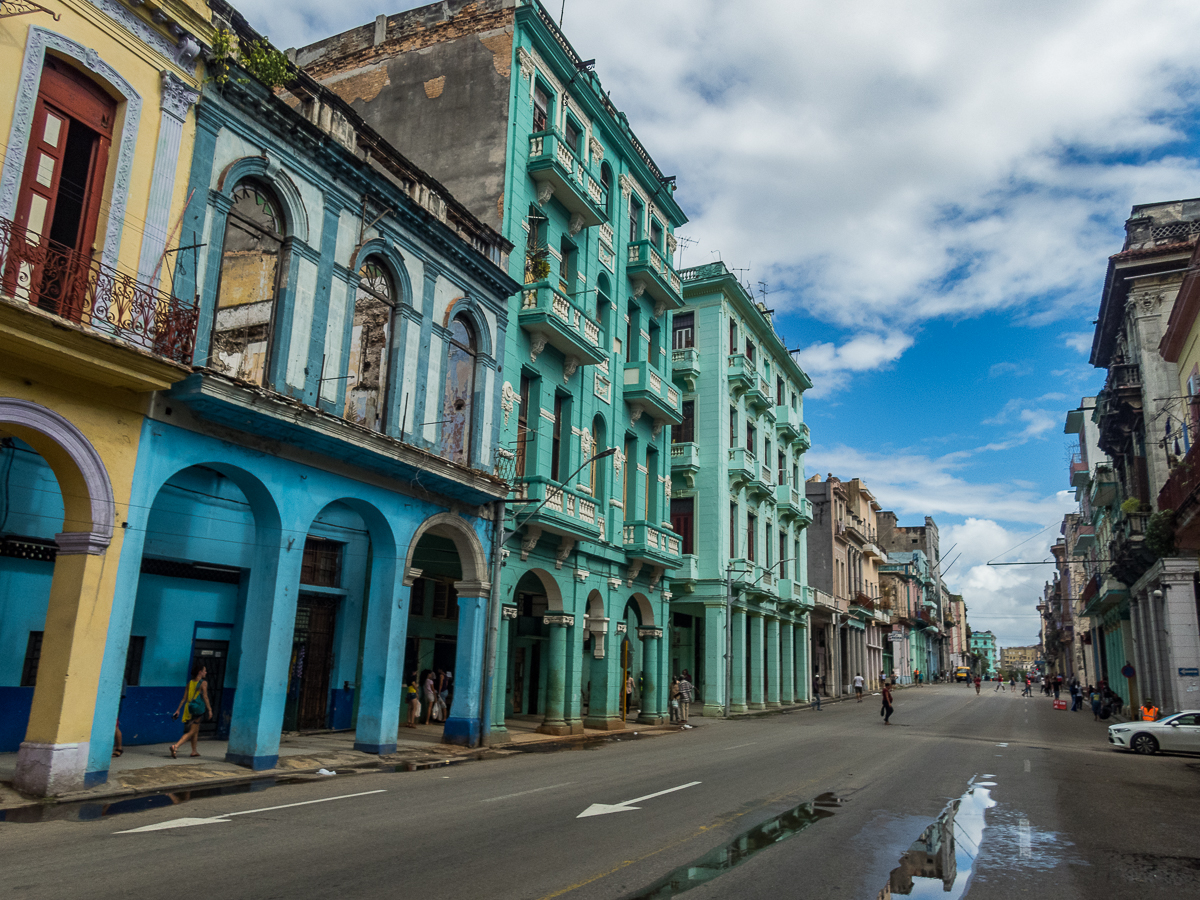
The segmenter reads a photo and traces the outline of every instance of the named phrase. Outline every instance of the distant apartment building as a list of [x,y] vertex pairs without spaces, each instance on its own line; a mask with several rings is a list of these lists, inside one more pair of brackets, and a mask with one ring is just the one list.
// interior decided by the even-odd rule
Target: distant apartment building
[[1000,651],[1000,672],[1005,673],[1014,672],[1018,673],[1031,671],[1037,657],[1037,646],[1032,644],[1027,646],[1003,647]]

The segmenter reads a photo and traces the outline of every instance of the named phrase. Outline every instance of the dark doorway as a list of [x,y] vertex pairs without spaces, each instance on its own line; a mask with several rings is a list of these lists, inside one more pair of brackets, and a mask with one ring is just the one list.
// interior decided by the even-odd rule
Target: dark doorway
[[534,643],[532,647],[531,658],[529,669],[529,680],[527,714],[534,715],[539,713],[540,667],[541,643]]
[[325,728],[329,696],[329,683],[333,660],[334,635],[336,626],[337,599],[319,595],[302,593],[298,600],[289,683],[284,721],[284,730],[309,730]]
[[196,639],[193,646],[193,658],[189,671],[193,670],[196,665],[202,663],[206,666],[209,702],[214,713],[213,720],[201,719],[200,731],[201,735],[228,735],[228,723],[229,713],[223,709],[223,688],[229,648],[229,641],[207,640]]

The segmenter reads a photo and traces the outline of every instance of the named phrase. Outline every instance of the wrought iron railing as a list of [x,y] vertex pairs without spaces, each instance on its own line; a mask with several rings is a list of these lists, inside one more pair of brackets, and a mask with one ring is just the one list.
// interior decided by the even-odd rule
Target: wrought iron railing
[[0,219],[0,293],[51,314],[183,364],[191,363],[199,311],[194,301],[184,301],[86,255],[31,232],[6,219]]

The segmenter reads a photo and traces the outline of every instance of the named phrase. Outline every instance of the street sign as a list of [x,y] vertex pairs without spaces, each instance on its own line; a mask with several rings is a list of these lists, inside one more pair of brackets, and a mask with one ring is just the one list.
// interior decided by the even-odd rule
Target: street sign
[[892,642],[901,642],[906,638],[902,633],[893,632],[888,634],[888,640]]
[[1179,677],[1200,677],[1200,668],[1194,668],[1196,667],[1188,668],[1180,667],[1178,670]]

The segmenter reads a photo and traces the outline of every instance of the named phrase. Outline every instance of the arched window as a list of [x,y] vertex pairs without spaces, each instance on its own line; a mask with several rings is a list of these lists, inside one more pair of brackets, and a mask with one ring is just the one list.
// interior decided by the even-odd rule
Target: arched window
[[[605,498],[606,466],[610,464],[608,459],[598,462],[594,460],[590,463],[590,475],[589,480],[590,492],[596,500],[602,502]],[[592,426],[591,443],[589,456],[593,456],[607,449],[604,419],[598,415],[594,417]]]
[[379,257],[370,256],[362,264],[355,298],[350,353],[348,364],[344,402],[344,418],[377,431],[383,431],[387,393],[387,369],[390,352],[395,295],[391,276]]
[[442,420],[442,455],[449,460],[466,465],[470,463],[471,426],[477,344],[474,329],[464,316],[457,316],[451,322]]
[[610,166],[606,163],[602,163],[601,168],[601,175],[600,179],[602,188],[604,210],[607,215],[611,219],[613,212],[612,206],[613,202],[612,179],[612,171]]
[[604,273],[600,273],[597,278],[596,295],[596,307],[595,314],[600,327],[602,348],[607,352],[612,345],[609,338],[610,314],[612,308],[610,283],[608,278]]
[[266,188],[252,181],[245,181],[235,188],[225,231],[221,271],[209,358],[209,366],[230,376],[265,386],[272,325],[277,296],[278,272],[284,234],[284,225],[279,203]]

